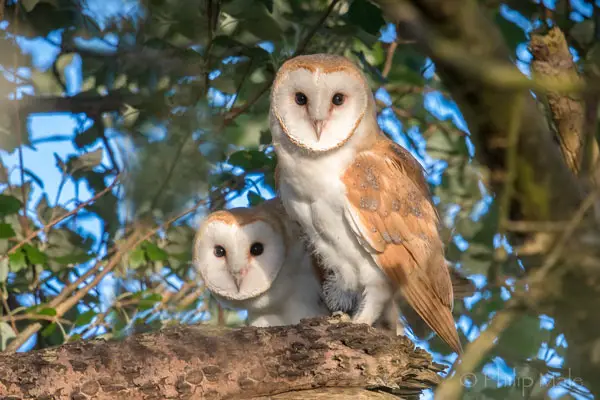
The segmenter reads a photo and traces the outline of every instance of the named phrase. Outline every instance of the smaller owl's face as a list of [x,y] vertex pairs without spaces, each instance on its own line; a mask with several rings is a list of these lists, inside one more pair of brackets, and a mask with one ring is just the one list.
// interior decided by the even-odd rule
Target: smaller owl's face
[[322,152],[339,147],[349,139],[357,128],[367,111],[371,94],[362,76],[355,66],[340,65],[340,68],[327,68],[314,64],[289,68],[283,67],[274,87],[271,100],[273,113],[283,132],[292,142],[300,147]]
[[[264,221],[258,220],[241,225],[235,220],[235,215],[227,211],[223,211],[218,214],[220,218],[208,219],[203,225],[199,231],[195,246],[194,262],[209,290],[225,298],[233,300],[243,300],[255,297],[267,291],[276,277],[284,262],[285,254],[285,244],[280,234]],[[223,214],[231,218],[222,219]]]

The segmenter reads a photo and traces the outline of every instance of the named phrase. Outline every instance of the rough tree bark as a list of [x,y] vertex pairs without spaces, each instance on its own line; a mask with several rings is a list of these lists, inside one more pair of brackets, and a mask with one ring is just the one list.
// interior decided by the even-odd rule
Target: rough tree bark
[[[575,94],[563,94],[549,91],[547,94],[539,93],[547,98],[548,106],[559,138],[562,151],[568,167],[573,171],[578,173],[580,169],[584,146],[583,133],[584,121],[584,106],[581,95]],[[568,44],[563,33],[558,27],[554,27],[545,35],[532,35],[529,47],[533,57],[531,64],[533,76],[539,76],[571,80],[575,82],[582,79],[579,75],[577,67],[569,50]],[[591,143],[590,156],[593,164],[598,155],[598,147],[595,143]]]
[[[570,221],[586,196],[583,186],[564,160],[557,141],[536,101],[526,90],[527,78],[518,75],[518,70],[511,60],[513,56],[506,45],[498,29],[475,0],[370,0],[380,6],[389,19],[397,23],[403,38],[414,38],[422,49],[436,63],[436,71],[463,113],[471,133],[470,137],[476,144],[476,157],[492,171],[490,188],[501,197],[509,171],[506,164],[509,145],[509,135],[516,117],[521,118],[516,149],[515,183],[510,210],[510,218],[528,221]],[[526,268],[540,273],[530,274],[529,289],[525,300],[529,309],[554,317],[559,331],[564,332],[568,342],[567,363],[570,375],[582,378],[593,393],[600,394],[600,324],[597,311],[600,307],[600,263],[597,228],[593,227],[582,234],[583,228],[567,238],[554,235],[546,235],[547,241],[538,247],[539,258],[529,258]],[[506,82],[519,83],[522,102],[518,108],[514,106],[517,97],[515,88],[509,88]],[[591,226],[592,219],[581,216],[576,223]],[[542,260],[547,268],[536,269]],[[555,258],[551,263],[544,252]],[[560,242],[564,239],[569,245]]]
[[342,322],[335,318],[318,318],[303,321],[297,325],[283,327],[230,329],[198,325],[173,327],[155,333],[135,335],[122,341],[91,340],[66,344],[59,347],[4,356],[0,362],[0,398],[5,399],[165,399],[311,399],[362,398],[366,399],[417,398],[422,391],[438,384],[443,366],[433,362],[428,353],[416,348],[406,337],[391,337],[371,327]]

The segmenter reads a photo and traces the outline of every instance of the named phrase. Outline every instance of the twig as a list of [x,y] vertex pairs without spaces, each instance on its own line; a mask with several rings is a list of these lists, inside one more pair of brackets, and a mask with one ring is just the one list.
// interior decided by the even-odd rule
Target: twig
[[0,257],[0,261],[4,259],[19,249],[23,246],[29,243],[42,232],[50,227],[54,226],[59,223],[71,216],[75,214],[83,208],[99,199],[101,197],[108,192],[115,186],[119,179],[118,175],[117,177],[113,182],[113,183],[87,201],[82,203],[78,206],[69,212],[62,216],[56,218],[43,227],[31,233],[23,240],[17,244],[7,251],[4,255]]
[[[28,193],[26,193],[25,180],[25,170],[23,152],[23,142],[21,120],[20,104],[17,100],[18,96],[18,82],[15,86],[14,96],[15,100],[13,103],[14,107],[14,112],[16,123],[16,133],[18,140],[18,150],[19,169],[21,185],[20,190],[23,203],[23,214],[21,218],[18,218],[24,236],[28,236],[29,230],[27,217],[28,203]],[[12,33],[15,37],[18,35],[19,23],[19,16],[20,4],[17,4],[13,20]],[[19,64],[19,52],[15,51],[13,55],[13,69],[17,75]]]
[[387,54],[383,70],[382,71],[382,77],[387,78],[390,72],[393,65],[393,60],[395,52],[398,46],[398,45],[397,41],[391,42],[387,50]]
[[99,132],[99,136],[107,152],[113,168],[113,173],[119,174],[120,172],[119,166],[113,150],[111,145],[105,133],[105,128],[104,124],[100,115],[94,116],[94,123],[99,125],[97,125]]
[[6,316],[4,317],[0,317],[0,321],[5,322],[5,321],[14,320],[16,321],[21,320],[43,320],[53,322],[57,322],[59,321],[64,324],[73,324],[73,322],[66,319],[59,318],[56,316],[40,314],[32,313],[26,313],[26,314]]
[[504,190],[500,199],[500,230],[509,217],[511,200],[512,200],[517,173],[518,151],[517,153],[519,139],[520,127],[522,120],[522,106],[524,102],[524,94],[519,92],[515,96],[513,107],[510,114],[510,119],[505,158],[505,167],[506,173],[504,185]]
[[475,63],[469,61],[472,60],[472,54],[463,48],[446,40],[439,39],[434,45],[432,51],[446,62],[461,70],[466,74],[490,86],[505,89],[531,89],[536,91],[545,92],[550,91],[563,94],[574,93],[595,92],[600,89],[600,85],[566,79],[557,79],[557,77],[538,77],[531,79],[522,74],[513,64],[506,62],[504,65],[494,60],[484,59],[480,59]]
[[[0,298],[2,299],[2,303],[4,308],[5,309],[12,328],[15,334],[18,334],[19,332],[16,325],[15,320],[15,319],[8,303],[6,300],[4,293],[4,289],[0,294]],[[5,289],[5,287],[2,288]]]
[[553,247],[551,251],[546,258],[542,266],[534,272],[533,279],[545,277],[556,264],[562,255],[568,241],[572,238],[575,231],[579,226],[583,220],[587,212],[595,203],[600,192],[600,188],[597,188],[589,193],[565,228],[562,234]]
[[505,231],[525,233],[532,232],[562,232],[565,228],[567,221],[553,222],[555,221],[506,221],[503,223]]
[[516,310],[510,309],[506,309],[495,315],[487,329],[480,334],[474,341],[468,344],[463,355],[460,360],[460,364],[456,365],[456,369],[455,374],[444,379],[435,392],[435,400],[456,400],[460,399],[466,382],[470,378],[476,376],[471,372],[476,369],[482,360],[496,344],[496,340],[501,333],[509,326],[518,314]]

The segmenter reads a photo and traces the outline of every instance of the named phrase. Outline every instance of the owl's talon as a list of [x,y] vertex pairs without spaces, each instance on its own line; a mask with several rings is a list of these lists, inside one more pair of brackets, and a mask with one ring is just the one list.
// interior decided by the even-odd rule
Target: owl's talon
[[332,319],[337,320],[334,322],[350,322],[353,320],[352,319],[347,313],[340,311],[336,311],[332,313],[331,318]]

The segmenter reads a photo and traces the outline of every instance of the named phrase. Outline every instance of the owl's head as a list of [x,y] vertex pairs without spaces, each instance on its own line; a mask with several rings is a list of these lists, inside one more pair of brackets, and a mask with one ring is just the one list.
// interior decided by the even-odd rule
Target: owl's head
[[230,300],[247,300],[258,296],[268,291],[283,266],[286,258],[287,240],[283,226],[275,211],[280,206],[272,200],[252,208],[238,208],[214,212],[205,219],[198,231],[195,239],[193,261],[207,287],[211,292]]
[[373,95],[363,74],[357,66],[344,57],[324,54],[316,54],[296,57],[284,63],[276,75],[271,94],[271,124],[274,140],[279,131],[297,146],[315,152],[323,152],[340,147],[350,139],[365,118],[374,118],[375,109]]

